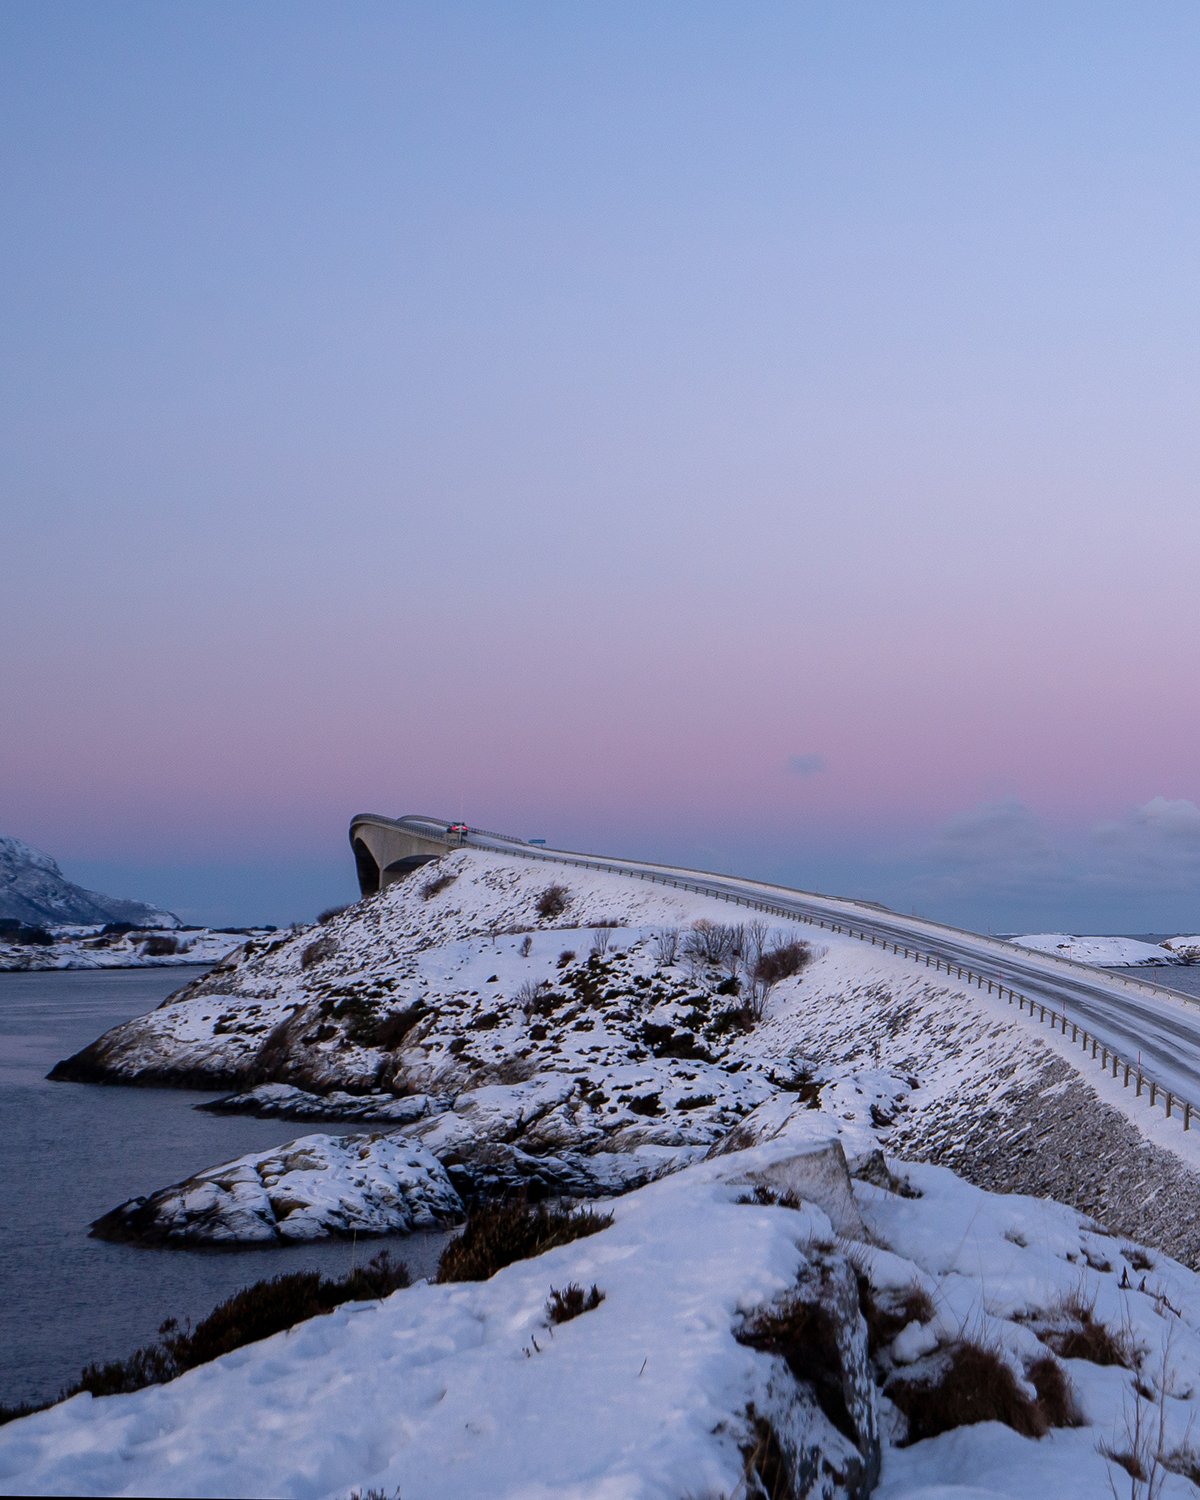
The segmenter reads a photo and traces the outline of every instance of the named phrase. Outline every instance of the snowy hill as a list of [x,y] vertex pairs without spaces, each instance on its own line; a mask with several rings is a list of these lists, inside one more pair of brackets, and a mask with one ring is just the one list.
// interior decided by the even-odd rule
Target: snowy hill
[[54,859],[13,837],[0,836],[0,918],[38,927],[72,924],[98,926],[113,922],[128,922],[141,927],[173,928],[181,924],[176,916],[141,902],[108,896],[85,889],[65,879]]
[[[96,1232],[149,1245],[262,1244],[454,1223],[512,1191],[606,1201],[614,1223],[587,1238],[517,1261],[483,1282],[410,1287],[377,1304],[347,1307],[142,1393],[74,1400],[0,1429],[0,1486],[30,1492],[292,1495],[652,1496],[785,1494],[834,1500],[1049,1496],[1086,1500],[1149,1472],[1164,1500],[1195,1494],[1200,1465],[1191,1434],[1200,1410],[1200,1137],[1160,1119],[998,996],[850,936],[775,918],[768,927],[721,900],[612,874],[463,849],[311,930],[256,938],[149,1014],[118,1027],[54,1069],[59,1079],[237,1089],[216,1107],[305,1120],[360,1121],[352,1136],[309,1133],[113,1207]],[[563,1327],[547,1312],[555,1291],[574,1285],[600,1293]]]

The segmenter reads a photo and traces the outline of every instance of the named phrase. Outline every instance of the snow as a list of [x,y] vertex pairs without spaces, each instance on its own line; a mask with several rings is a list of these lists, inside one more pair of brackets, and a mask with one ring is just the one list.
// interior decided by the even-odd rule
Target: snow
[[[889,1162],[922,1196],[906,1198],[859,1181],[852,1189],[867,1230],[858,1241],[836,1240],[827,1215],[811,1202],[796,1209],[752,1201],[745,1186],[801,1157],[795,1142],[776,1142],[695,1165],[613,1202],[610,1228],[501,1271],[487,1282],[410,1287],[377,1304],[348,1306],[144,1392],[98,1400],[85,1395],[0,1430],[0,1483],[5,1493],[332,1497],[367,1488],[424,1497],[654,1497],[739,1492],[750,1405],[830,1454],[848,1447],[772,1356],[739,1344],[734,1333],[754,1310],[784,1297],[816,1268],[852,1262],[882,1294],[919,1286],[933,1298],[933,1322],[904,1329],[898,1356],[967,1339],[985,1342],[1021,1373],[1047,1350],[1034,1331],[1075,1297],[1094,1303],[1095,1315],[1142,1351],[1139,1379],[1166,1424],[1168,1447],[1187,1446],[1200,1390],[1199,1286],[1195,1274],[1157,1254],[1148,1272],[1134,1246],[1110,1239],[1062,1205],[973,1189],[942,1169]],[[1120,1473],[1098,1450],[1103,1442],[1120,1449],[1138,1401],[1133,1370],[1063,1361],[1086,1422],[1034,1441],[991,1421],[898,1448],[899,1420],[885,1394],[872,1392],[884,1443],[880,1500],[967,1493],[989,1498],[1095,1500]],[[600,1306],[552,1329],[544,1311],[551,1291],[573,1283],[604,1292]],[[1163,1500],[1195,1494],[1187,1480],[1168,1474]],[[874,1376],[886,1380],[886,1352]]]
[[[813,942],[813,962],[773,992],[748,1029],[724,1024],[738,1002],[723,969],[660,956],[661,931],[746,920],[724,901],[600,871],[557,871],[499,854],[459,851],[440,862],[454,882],[427,900],[419,874],[308,932],[257,938],[153,1012],[86,1048],[84,1078],[212,1083],[246,1090],[221,1106],[289,1116],[376,1119],[390,1131],[348,1138],[313,1136],[208,1171],[157,1196],[162,1224],[230,1239],[373,1230],[388,1214],[453,1213],[458,1189],[612,1195],[613,1227],[472,1286],[413,1287],[381,1304],[346,1309],[137,1396],[73,1402],[0,1430],[0,1487],[87,1493],[345,1495],[354,1487],[425,1496],[645,1496],[739,1492],[751,1403],[796,1439],[835,1454],[845,1443],[772,1358],[739,1345],[733,1332],[747,1313],[848,1257],[879,1288],[927,1290],[937,1315],[908,1320],[876,1373],[925,1371],[961,1338],[984,1336],[1021,1378],[1044,1348],[1036,1335],[1078,1294],[1143,1347],[1143,1387],[1161,1386],[1172,1439],[1182,1443],[1200,1385],[1196,1276],[1156,1250],[1148,1276],[1128,1248],[1063,1204],[973,1189],[945,1170],[879,1153],[951,1135],[968,1119],[998,1138],[1031,1106],[1049,1130],[1062,1100],[1083,1113],[1083,1147],[1104,1167],[1113,1109],[1189,1167],[1200,1166],[1200,1138],[1125,1091],[1065,1037],[978,988],[851,937],[776,918],[777,938]],[[1080,1498],[1107,1493],[1109,1467],[1097,1444],[1117,1445],[1138,1400],[1130,1372],[1069,1361],[1087,1426],[1030,1440],[990,1423],[899,1448],[901,1420],[882,1394],[884,1500],[957,1495]],[[1190,1046],[1195,1009],[1135,986],[1123,1004],[1153,1045],[1175,1054]],[[1137,1165],[1134,1217],[1182,1216],[1192,1201],[1152,1154]],[[573,1282],[605,1291],[601,1306],[550,1332],[543,1309],[551,1288]],[[570,887],[568,912],[540,922],[535,900],[551,877]],[[1017,1132],[1011,1175],[1038,1149]],[[739,1199],[795,1194],[802,1210]],[[616,920],[604,953],[590,924]],[[1176,1475],[1163,1496],[1195,1493]]]
[[101,1237],[167,1244],[225,1244],[307,1240],[334,1235],[403,1233],[444,1227],[462,1220],[463,1204],[438,1160],[422,1147],[401,1138],[374,1134],[345,1136],[309,1135],[268,1151],[246,1155],[226,1165],[205,1171],[147,1198],[132,1199],[103,1217],[94,1227]]
[[1161,945],[1119,936],[1101,936],[1083,937],[1060,933],[1045,933],[1018,936],[1010,940],[1018,945],[1036,951],[1054,954],[1078,962],[1104,967],[1171,964],[1179,961],[1168,942]]
[[0,971],[161,967],[216,964],[234,953],[251,936],[261,936],[261,930],[253,932],[159,926],[138,928],[129,932],[105,933],[96,925],[72,924],[51,928],[54,944],[45,946],[0,942]]
[[125,921],[171,928],[179,926],[179,919],[173,914],[141,902],[111,897],[85,889],[65,879],[54,858],[10,836],[0,836],[0,917],[39,927],[65,922],[100,924]]

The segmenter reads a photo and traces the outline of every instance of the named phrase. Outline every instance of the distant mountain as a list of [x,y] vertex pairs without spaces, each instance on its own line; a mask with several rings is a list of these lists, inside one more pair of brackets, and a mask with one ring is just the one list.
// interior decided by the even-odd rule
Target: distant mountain
[[16,920],[33,926],[127,922],[140,926],[171,927],[181,926],[179,917],[141,902],[112,897],[84,889],[64,878],[54,859],[15,838],[0,836],[0,919]]

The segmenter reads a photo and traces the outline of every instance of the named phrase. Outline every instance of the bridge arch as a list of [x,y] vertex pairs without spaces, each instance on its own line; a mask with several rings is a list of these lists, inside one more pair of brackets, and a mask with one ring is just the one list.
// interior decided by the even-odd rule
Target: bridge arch
[[441,825],[434,820],[413,815],[406,819],[393,819],[374,814],[359,814],[350,824],[350,840],[354,856],[360,891],[363,896],[373,895],[458,846],[458,840],[449,838]]

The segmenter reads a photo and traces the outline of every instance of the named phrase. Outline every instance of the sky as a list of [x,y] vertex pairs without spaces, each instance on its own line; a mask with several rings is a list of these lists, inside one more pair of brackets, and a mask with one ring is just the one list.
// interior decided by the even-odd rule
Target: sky
[[576,848],[670,860],[872,899],[981,930],[1200,931],[1198,268],[1200,264],[1200,8],[1188,3],[789,0],[456,4],[315,0],[0,0],[0,411],[0,829],[54,854],[72,879],[209,922],[298,921],[356,892],[346,828],[355,812],[430,813]]

